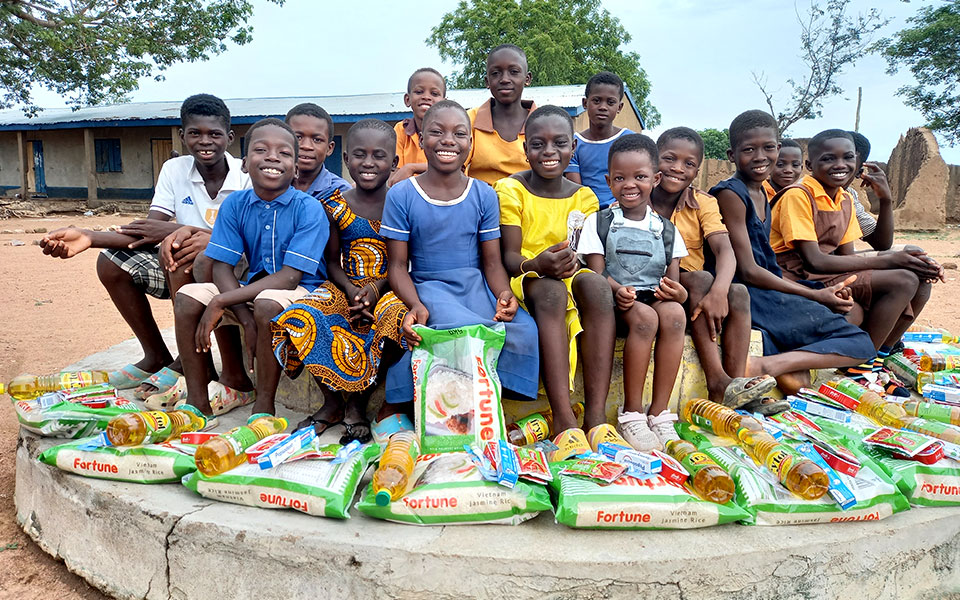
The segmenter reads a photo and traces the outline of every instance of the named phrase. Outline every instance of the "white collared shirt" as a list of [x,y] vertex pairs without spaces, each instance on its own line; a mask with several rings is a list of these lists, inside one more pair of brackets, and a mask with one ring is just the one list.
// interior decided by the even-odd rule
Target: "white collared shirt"
[[206,229],[212,229],[222,202],[227,196],[235,191],[246,189],[251,186],[249,176],[241,170],[242,161],[225,152],[228,168],[228,173],[216,197],[211,200],[202,177],[195,166],[195,159],[191,156],[182,156],[170,159],[163,164],[157,183],[150,210],[156,210],[170,216],[180,225],[188,225]]

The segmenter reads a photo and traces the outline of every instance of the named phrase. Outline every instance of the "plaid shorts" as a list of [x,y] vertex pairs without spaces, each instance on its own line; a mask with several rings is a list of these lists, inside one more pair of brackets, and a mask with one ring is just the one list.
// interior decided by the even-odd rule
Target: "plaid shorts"
[[101,251],[108,259],[130,275],[135,285],[145,293],[159,299],[169,299],[171,296],[159,258],[158,250],[105,249]]

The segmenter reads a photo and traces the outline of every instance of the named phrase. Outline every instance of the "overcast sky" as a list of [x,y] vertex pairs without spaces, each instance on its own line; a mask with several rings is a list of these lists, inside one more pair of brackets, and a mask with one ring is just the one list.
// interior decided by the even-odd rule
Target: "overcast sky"
[[[287,0],[282,8],[262,0],[255,0],[253,42],[243,47],[230,46],[227,52],[206,62],[174,66],[160,83],[147,78],[131,97],[133,101],[178,100],[196,92],[209,92],[225,98],[358,94],[402,90],[411,71],[422,66],[435,66],[445,75],[455,69],[423,42],[444,13],[456,8],[457,0],[423,0],[416,2],[319,2],[315,0]],[[637,52],[652,84],[651,100],[663,115],[660,129],[678,125],[723,128],[743,109],[766,108],[762,95],[753,83],[751,72],[763,72],[777,97],[784,99],[790,94],[785,80],[805,75],[799,57],[797,10],[804,14],[810,4],[806,1],[760,0],[717,2],[699,0],[603,0],[603,6],[618,18],[633,38],[624,49]],[[839,79],[845,93],[826,102],[822,119],[802,121],[791,128],[787,135],[805,138],[825,128],[853,129],[858,85],[864,88],[860,130],[872,141],[874,159],[885,161],[902,133],[925,122],[919,113],[905,106],[895,92],[902,85],[913,82],[909,71],[887,76],[885,60],[875,55],[865,57]],[[904,27],[921,3],[892,0],[852,0],[851,11],[865,11],[876,5],[892,22],[881,32],[887,36]],[[36,96],[41,106],[63,106],[56,95],[43,91]],[[948,163],[960,164],[960,146],[940,149]]]

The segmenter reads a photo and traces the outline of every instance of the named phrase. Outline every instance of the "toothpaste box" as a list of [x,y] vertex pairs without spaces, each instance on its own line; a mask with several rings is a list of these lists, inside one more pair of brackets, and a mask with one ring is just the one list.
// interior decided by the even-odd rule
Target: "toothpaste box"
[[942,401],[952,403],[960,403],[960,389],[941,385],[932,384],[923,386],[923,396],[937,401]]
[[625,465],[627,469],[627,474],[634,477],[641,478],[655,474],[660,473],[662,468],[662,461],[658,457],[636,451],[633,448],[606,442],[597,445],[599,452],[607,459]]
[[848,423],[851,419],[850,413],[846,411],[837,409],[821,404],[792,396],[789,396],[790,407],[813,415],[819,416],[842,423]]
[[837,475],[837,473],[832,469],[814,449],[813,445],[809,444],[801,444],[795,448],[800,454],[819,465],[829,477],[829,485],[828,492],[831,496],[842,509],[846,510],[856,505],[857,501],[851,490],[843,482]]

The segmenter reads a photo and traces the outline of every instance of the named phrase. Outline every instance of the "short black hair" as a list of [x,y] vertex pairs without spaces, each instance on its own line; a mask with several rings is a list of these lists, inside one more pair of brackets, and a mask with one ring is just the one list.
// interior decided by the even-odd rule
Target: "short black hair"
[[847,139],[855,147],[854,138],[847,131],[839,129],[828,129],[818,133],[811,138],[808,143],[808,159],[812,161],[815,155],[818,156],[825,142],[832,139]]
[[246,133],[244,137],[246,147],[249,148],[254,132],[258,129],[267,126],[274,126],[283,129],[289,133],[294,143],[295,159],[297,159],[299,154],[299,144],[295,133],[287,123],[276,118],[269,118],[261,119],[253,124]]
[[180,113],[181,125],[184,127],[191,116],[207,116],[219,118],[223,123],[225,130],[229,131],[231,118],[230,112],[223,100],[210,94],[201,93],[188,97],[181,105]]
[[778,127],[776,119],[769,113],[765,111],[756,109],[744,112],[737,116],[731,123],[729,130],[729,136],[731,148],[735,150],[742,141],[747,131],[759,128],[768,128],[773,129],[775,137],[779,135]]
[[624,94],[624,82],[619,76],[612,72],[608,71],[601,71],[591,77],[588,81],[585,88],[585,97],[589,97],[590,93],[591,87],[595,85],[600,85],[604,84],[616,86],[619,91],[619,95],[622,101]]
[[348,151],[351,146],[351,140],[356,133],[362,130],[376,130],[388,136],[389,140],[388,146],[390,152],[395,153],[396,149],[396,133],[393,127],[381,120],[377,119],[362,119],[350,127],[346,135],[345,147]]
[[313,117],[325,121],[328,126],[328,135],[330,139],[327,141],[332,141],[334,133],[334,124],[332,118],[328,112],[317,104],[311,103],[302,103],[295,106],[288,111],[283,122],[289,124],[292,117],[301,115]]
[[858,163],[866,162],[869,158],[871,147],[869,140],[861,133],[854,131],[847,131],[853,139],[858,157]]
[[454,100],[444,99],[433,104],[424,115],[422,126],[424,129],[429,118],[435,113],[441,110],[450,109],[454,109],[462,112],[466,119],[469,127],[470,122],[470,118],[465,108]]
[[663,132],[658,138],[656,143],[658,151],[662,151],[667,144],[672,141],[678,139],[690,141],[697,147],[699,155],[699,159],[702,163],[704,156],[704,143],[702,138],[694,129],[687,127],[681,126],[669,129]]
[[650,137],[642,134],[635,133],[621,136],[612,143],[608,155],[608,170],[614,156],[621,153],[632,152],[647,153],[649,156],[656,171],[659,159],[659,153],[657,145]]
[[424,73],[430,73],[435,75],[442,81],[444,94],[446,94],[446,81],[442,74],[436,69],[429,67],[423,67],[414,71],[408,79],[407,89],[407,93],[410,93],[413,83],[414,78],[419,74]]
[[495,47],[488,52],[486,60],[487,66],[489,63],[490,57],[497,52],[508,49],[517,53],[523,60],[524,64],[528,67],[528,60],[525,51],[517,45],[507,43],[505,44],[501,44]]
[[536,121],[552,116],[558,117],[566,121],[570,128],[571,136],[574,134],[574,126],[573,119],[566,110],[554,105],[543,105],[534,110],[527,118],[524,127],[528,135],[531,128]]
[[803,153],[803,149],[799,143],[792,139],[786,138],[781,140],[781,149],[786,148],[795,148],[801,150],[801,154]]

